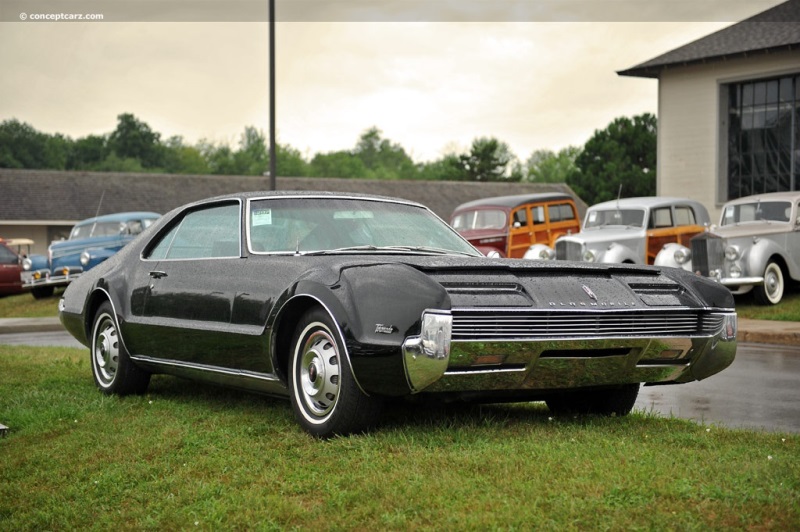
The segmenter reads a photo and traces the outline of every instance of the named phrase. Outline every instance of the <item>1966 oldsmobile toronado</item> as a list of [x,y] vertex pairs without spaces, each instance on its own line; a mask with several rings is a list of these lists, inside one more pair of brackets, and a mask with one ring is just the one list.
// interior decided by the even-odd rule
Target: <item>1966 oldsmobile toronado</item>
[[731,293],[724,287],[686,271],[645,266],[487,259],[444,222],[421,204],[388,198],[330,193],[283,192],[238,194],[204,200],[177,209],[162,217],[120,252],[71,283],[59,305],[61,321],[69,332],[90,349],[91,367],[98,388],[105,393],[144,394],[152,373],[171,374],[289,398],[299,424],[319,437],[363,431],[378,421],[382,399],[420,394],[448,400],[513,401],[544,400],[553,411],[625,415],[632,409],[640,384],[670,384],[705,379],[730,365],[735,355],[737,322]]

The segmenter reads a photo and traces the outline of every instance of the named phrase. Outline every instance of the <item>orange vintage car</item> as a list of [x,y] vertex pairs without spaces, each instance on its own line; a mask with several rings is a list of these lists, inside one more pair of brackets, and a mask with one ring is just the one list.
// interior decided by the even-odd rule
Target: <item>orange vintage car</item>
[[465,203],[455,208],[449,224],[485,255],[495,253],[502,257],[522,258],[533,244],[553,245],[560,236],[578,232],[580,228],[580,221],[574,199],[570,195],[561,193],[542,193],[534,194],[505,196],[486,198]]

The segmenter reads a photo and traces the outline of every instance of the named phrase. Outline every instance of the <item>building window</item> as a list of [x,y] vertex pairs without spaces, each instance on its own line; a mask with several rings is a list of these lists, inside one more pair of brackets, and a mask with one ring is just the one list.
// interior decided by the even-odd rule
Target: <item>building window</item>
[[727,196],[731,199],[762,193],[795,190],[800,189],[800,164],[795,155],[800,149],[800,74],[778,78],[728,85],[728,179]]

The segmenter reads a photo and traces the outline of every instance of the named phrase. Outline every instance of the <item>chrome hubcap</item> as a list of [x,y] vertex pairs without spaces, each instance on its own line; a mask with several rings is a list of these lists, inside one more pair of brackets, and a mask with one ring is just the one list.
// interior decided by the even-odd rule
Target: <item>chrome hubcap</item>
[[112,383],[118,370],[119,358],[119,343],[116,329],[111,319],[105,318],[98,326],[98,331],[95,337],[93,353],[93,359],[94,365],[98,379],[102,384],[107,386]]
[[335,405],[339,394],[339,375],[338,354],[335,343],[329,334],[321,329],[310,334],[303,345],[300,363],[300,388],[302,392],[302,398],[309,411],[316,416],[323,416],[329,413]]

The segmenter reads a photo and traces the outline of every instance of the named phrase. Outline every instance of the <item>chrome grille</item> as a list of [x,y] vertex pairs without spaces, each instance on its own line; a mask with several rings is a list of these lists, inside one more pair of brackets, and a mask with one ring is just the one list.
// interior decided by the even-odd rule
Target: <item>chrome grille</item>
[[718,270],[722,267],[722,261],[724,253],[722,239],[716,236],[706,233],[697,236],[691,240],[692,262],[692,268],[694,272],[698,272],[704,276],[709,276],[711,271]]
[[583,247],[581,243],[562,239],[556,241],[555,246],[556,258],[559,260],[565,260],[580,261],[582,258]]
[[531,340],[551,338],[640,337],[658,337],[712,335],[719,331],[723,319],[721,314],[711,314],[698,311],[667,312],[659,311],[648,312],[634,311],[540,311],[536,310],[515,312],[463,309],[453,311],[452,337],[454,341],[503,340]]

